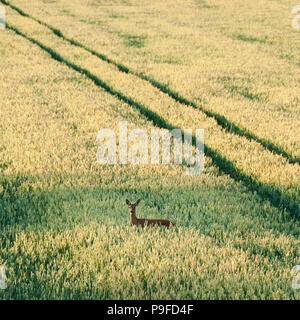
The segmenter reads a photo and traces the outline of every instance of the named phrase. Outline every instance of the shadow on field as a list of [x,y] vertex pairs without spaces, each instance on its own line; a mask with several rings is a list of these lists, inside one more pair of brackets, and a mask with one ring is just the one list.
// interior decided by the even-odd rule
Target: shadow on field
[[46,192],[35,193],[30,185],[26,190],[24,186],[28,181],[28,178],[24,176],[18,175],[14,177],[8,177],[2,176],[0,182],[1,189],[0,198],[0,212],[1,210],[0,222],[1,228],[5,228],[7,226],[15,226],[19,224],[40,223],[43,213],[49,204],[47,197],[50,196]]
[[[128,184],[101,182],[92,187],[77,187],[67,188],[63,177],[58,177],[56,186],[51,190],[35,188],[42,177],[4,176],[0,177],[0,225],[1,239],[0,264],[4,263],[7,267],[9,283],[8,289],[3,291],[4,299],[50,299],[54,298],[73,299],[102,299],[131,297],[133,293],[127,293],[140,285],[144,296],[150,298],[157,285],[150,285],[153,276],[141,274],[133,283],[125,277],[120,283],[120,292],[115,291],[111,267],[119,274],[120,264],[124,256],[134,264],[135,256],[127,245],[136,243],[136,239],[144,239],[144,245],[149,245],[149,254],[153,257],[151,246],[159,246],[161,240],[168,246],[175,238],[180,241],[190,232],[198,231],[203,246],[209,242],[211,251],[229,250],[230,254],[246,255],[250,260],[253,255],[255,261],[268,261],[267,265],[283,271],[298,258],[296,240],[299,235],[299,223],[250,192],[242,185],[231,181],[225,176],[210,177],[204,183],[181,186],[170,181],[170,185],[160,186],[157,178],[145,185],[129,189]],[[144,230],[129,226],[129,213],[125,201],[126,197],[131,200],[142,199],[137,209],[137,217],[165,218],[175,222],[177,227],[173,230],[158,230],[162,236],[157,243],[147,239],[155,230]],[[179,284],[185,298],[199,297],[199,293],[190,291],[185,287],[186,281],[193,282],[185,277]],[[213,297],[223,297],[216,288],[212,289],[208,280],[207,289]],[[242,280],[235,277],[222,284],[226,289],[234,280],[238,289]],[[213,254],[211,262],[206,261],[207,266],[218,266],[217,258]],[[182,248],[175,247],[174,252],[183,255]],[[100,287],[93,284],[99,281],[98,277],[103,277]],[[138,266],[137,270],[144,272],[144,266]],[[126,267],[132,273],[130,262]],[[240,291],[240,297],[244,297],[245,293]],[[291,288],[284,288],[290,294]],[[121,258],[115,257],[116,251]],[[223,261],[225,257],[218,257]],[[229,254],[226,259],[231,259]]]
[[14,230],[27,228],[41,230],[50,230],[56,233],[80,225],[87,225],[94,223],[113,225],[129,225],[129,214],[125,201],[126,197],[132,201],[142,199],[141,203],[137,209],[137,216],[141,218],[156,218],[169,219],[175,222],[177,226],[198,228],[202,233],[219,241],[227,234],[242,236],[252,232],[258,234],[268,232],[275,234],[299,235],[300,226],[299,221],[286,213],[273,207],[267,200],[263,201],[259,196],[250,192],[241,184],[229,182],[227,177],[210,177],[211,182],[207,182],[197,185],[167,186],[161,186],[152,182],[146,187],[129,188],[125,185],[116,187],[107,187],[107,183],[101,183],[92,187],[67,188],[63,183],[63,176],[56,187],[50,190],[46,189],[37,189],[32,186],[41,178],[17,175],[12,177],[2,175],[0,179],[0,227],[2,235],[6,234],[13,241]]
[[[272,184],[267,184],[259,181],[251,175],[246,173],[239,168],[231,161],[225,157],[217,150],[205,145],[205,154],[212,159],[214,163],[223,173],[227,174],[232,178],[238,182],[242,182],[247,187],[249,191],[254,192],[260,196],[262,201],[266,200],[272,203],[272,205],[286,211],[291,215],[292,219],[299,219],[300,209],[298,202],[297,195],[293,192]],[[157,113],[115,89],[98,77],[93,74],[88,70],[77,65],[64,58],[51,48],[46,46],[37,40],[26,35],[13,26],[7,25],[7,29],[11,29],[17,34],[23,37],[29,41],[37,45],[44,51],[49,53],[53,59],[62,63],[63,63],[72,69],[84,75],[94,82],[98,86],[102,88],[111,95],[116,97],[121,101],[126,103],[138,111],[141,115],[145,117],[156,126],[165,129],[172,130],[177,128],[170,124],[167,120],[163,118]],[[195,147],[196,138],[193,134],[192,141]]]

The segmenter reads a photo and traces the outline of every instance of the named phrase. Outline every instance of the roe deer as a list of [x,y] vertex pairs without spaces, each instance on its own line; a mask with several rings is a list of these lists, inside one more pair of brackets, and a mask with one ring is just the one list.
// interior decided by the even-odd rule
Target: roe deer
[[141,219],[137,218],[135,214],[136,208],[140,201],[140,199],[135,203],[130,203],[130,201],[126,199],[126,204],[128,205],[130,214],[130,221],[131,225],[134,225],[139,226],[137,225],[145,226],[143,225],[152,226],[157,225],[164,226],[168,228],[170,226],[174,226],[176,225],[168,220],[158,219],[144,219],[146,218]]

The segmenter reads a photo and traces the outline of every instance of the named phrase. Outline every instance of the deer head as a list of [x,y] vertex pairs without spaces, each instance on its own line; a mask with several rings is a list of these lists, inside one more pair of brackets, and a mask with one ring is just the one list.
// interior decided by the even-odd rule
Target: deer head
[[130,203],[130,202],[127,198],[126,201],[127,206],[128,204],[130,215],[135,215],[136,206],[139,204],[140,200],[140,199],[138,200],[134,203]]

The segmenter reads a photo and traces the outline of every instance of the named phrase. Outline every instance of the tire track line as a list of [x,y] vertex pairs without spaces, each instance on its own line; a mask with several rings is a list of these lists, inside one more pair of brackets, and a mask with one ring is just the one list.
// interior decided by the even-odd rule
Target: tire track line
[[5,0],[0,0],[4,4],[8,6],[23,16],[29,18],[46,27],[57,36],[68,42],[72,45],[79,47],[94,55],[103,61],[115,66],[119,71],[133,75],[143,80],[148,82],[161,91],[176,101],[186,106],[190,106],[203,112],[206,116],[214,119],[217,123],[220,126],[228,132],[246,138],[250,141],[253,140],[269,151],[281,156],[287,159],[289,163],[293,164],[295,163],[300,164],[300,157],[295,157],[286,151],[281,147],[266,139],[262,138],[245,128],[242,128],[222,115],[207,109],[189,100],[182,96],[177,92],[171,89],[166,85],[144,74],[142,74],[131,69],[94,50],[87,47],[81,43],[73,39],[66,37],[62,32],[62,31],[32,16]]
[[[274,206],[282,210],[283,215],[285,210],[288,212],[290,218],[298,220],[299,216],[299,206],[293,196],[285,193],[276,187],[272,185],[265,184],[248,175],[238,168],[229,160],[224,157],[216,150],[206,145],[205,146],[205,154],[210,157],[216,166],[224,173],[228,175],[235,180],[243,183],[251,192],[255,192],[260,196],[262,200],[267,200]],[[98,77],[93,74],[88,70],[76,65],[64,58],[58,53],[51,48],[45,45],[39,41],[25,34],[14,26],[7,24],[7,29],[11,30],[39,47],[46,52],[55,60],[82,74],[94,82],[96,86],[100,87],[110,94],[116,97],[135,109],[149,121],[154,125],[161,128],[172,130],[176,128],[154,111],[150,110],[142,104],[135,101],[109,85]],[[193,145],[195,146],[196,137],[193,134]]]

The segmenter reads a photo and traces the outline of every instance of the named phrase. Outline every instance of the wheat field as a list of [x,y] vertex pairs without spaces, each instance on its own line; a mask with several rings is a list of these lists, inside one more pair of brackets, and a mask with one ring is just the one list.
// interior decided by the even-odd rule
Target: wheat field
[[[0,299],[300,299],[298,291],[292,288],[292,268],[300,262],[300,32],[291,27],[293,1],[193,0],[81,0],[27,0],[0,1],[6,10],[6,29],[0,31],[0,265],[5,267],[7,288],[0,291]],[[205,167],[200,175],[186,175],[186,165],[123,164],[101,165],[95,160],[98,147],[97,134],[101,128],[110,128],[118,135],[118,125],[121,120],[127,120],[128,130],[139,127],[149,133],[153,128],[205,129]],[[169,219],[177,224],[175,228],[137,228],[130,225],[128,209],[125,203],[126,198],[132,201],[142,199],[137,209],[137,217]]]

